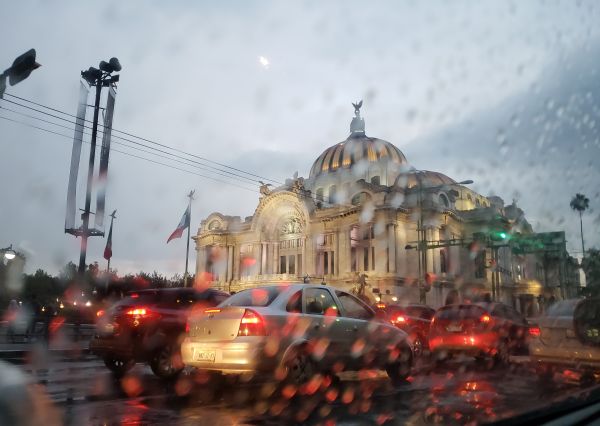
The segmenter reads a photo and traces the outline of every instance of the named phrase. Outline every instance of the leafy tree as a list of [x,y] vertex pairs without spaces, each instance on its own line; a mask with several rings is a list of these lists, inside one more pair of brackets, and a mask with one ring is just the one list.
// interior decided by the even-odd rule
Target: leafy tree
[[580,216],[580,227],[582,250],[582,256],[585,256],[585,251],[583,234],[582,219],[582,212],[589,208],[589,199],[585,195],[578,193],[571,199],[570,205],[574,211],[578,211]]

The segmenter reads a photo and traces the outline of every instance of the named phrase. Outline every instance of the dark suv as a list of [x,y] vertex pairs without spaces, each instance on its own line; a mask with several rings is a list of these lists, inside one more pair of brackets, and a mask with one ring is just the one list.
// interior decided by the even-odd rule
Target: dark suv
[[200,292],[191,288],[171,288],[169,289],[150,289],[133,292],[105,311],[99,311],[96,326],[96,332],[90,343],[91,352],[101,357],[109,369],[118,376],[124,375],[136,362],[148,362],[154,374],[162,378],[170,378],[178,374],[183,368],[180,358],[180,349],[181,337],[185,330],[188,314],[193,310],[201,310],[215,306],[229,297],[227,293],[211,289]]

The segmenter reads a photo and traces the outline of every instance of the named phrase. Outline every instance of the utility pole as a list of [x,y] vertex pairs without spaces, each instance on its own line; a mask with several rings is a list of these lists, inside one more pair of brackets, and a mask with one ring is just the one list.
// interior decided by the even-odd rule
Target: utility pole
[[424,274],[427,273],[427,263],[426,258],[427,254],[426,247],[427,245],[425,229],[423,221],[423,211],[422,188],[422,180],[419,171],[414,172],[418,182],[418,200],[419,218],[417,223],[418,233],[418,269],[419,278],[418,279],[419,298],[421,304],[426,304],[426,298],[425,283],[423,282]]
[[194,197],[195,190],[191,190],[187,196],[189,199],[188,210],[189,208],[189,223],[187,228],[187,232],[186,255],[185,268],[184,279],[184,287],[188,287],[188,271],[189,249],[190,236],[191,220],[191,204]]

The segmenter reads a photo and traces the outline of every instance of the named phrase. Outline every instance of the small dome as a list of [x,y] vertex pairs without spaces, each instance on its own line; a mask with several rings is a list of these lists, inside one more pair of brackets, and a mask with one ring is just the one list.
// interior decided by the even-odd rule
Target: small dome
[[420,180],[423,187],[433,187],[443,185],[451,185],[456,184],[456,181],[449,177],[441,173],[437,172],[423,170],[421,171],[413,170],[398,176],[394,185],[409,189],[418,186]]
[[314,162],[310,172],[310,178],[314,178],[322,174],[334,172],[339,169],[349,169],[359,162],[378,163],[378,162],[395,164],[400,166],[409,164],[408,163],[403,153],[391,143],[377,138],[368,137],[363,133],[356,132],[350,135],[346,140],[341,142],[326,149]]

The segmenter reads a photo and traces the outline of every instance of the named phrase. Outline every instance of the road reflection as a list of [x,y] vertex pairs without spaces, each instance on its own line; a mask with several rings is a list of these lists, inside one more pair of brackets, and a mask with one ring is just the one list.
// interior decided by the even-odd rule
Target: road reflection
[[543,385],[531,367],[515,365],[490,369],[475,363],[465,362],[436,367],[423,367],[405,382],[394,387],[384,375],[371,371],[365,371],[339,379],[325,376],[317,376],[305,386],[297,388],[258,378],[217,377],[206,373],[183,375],[176,380],[164,383],[143,369],[136,369],[122,379],[115,379],[108,374],[95,378],[91,388],[96,390],[83,404],[65,404],[65,419],[67,425],[90,424],[119,424],[126,425],[149,424],[208,424],[212,426],[230,424],[283,424],[332,425],[355,424],[377,425],[398,424],[426,425],[435,424],[453,425],[476,424],[502,419],[528,410],[541,394],[549,397],[565,396],[574,390],[579,389],[579,385],[558,381],[552,386]]

